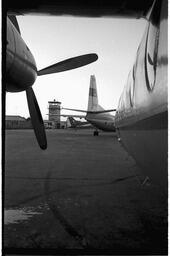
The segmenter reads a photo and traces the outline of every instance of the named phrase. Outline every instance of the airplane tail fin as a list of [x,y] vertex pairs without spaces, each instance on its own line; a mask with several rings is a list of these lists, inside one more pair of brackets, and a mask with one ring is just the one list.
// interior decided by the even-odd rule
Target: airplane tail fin
[[94,110],[94,112],[98,111],[102,111],[104,110],[98,103],[98,97],[97,92],[96,79],[94,75],[91,75],[90,80],[89,96],[88,103],[88,107],[87,111],[93,112]]
[[97,93],[96,80],[94,75],[91,75],[90,80],[89,96],[88,103],[88,111],[97,111],[98,109],[98,98]]

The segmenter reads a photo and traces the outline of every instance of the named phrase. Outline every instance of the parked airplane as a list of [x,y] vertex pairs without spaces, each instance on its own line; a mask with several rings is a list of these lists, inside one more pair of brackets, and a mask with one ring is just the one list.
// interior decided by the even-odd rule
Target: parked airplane
[[6,82],[6,92],[15,92],[26,91],[28,105],[32,123],[36,137],[40,147],[43,149],[47,149],[47,144],[45,131],[43,122],[40,110],[34,93],[32,87],[37,77],[38,76],[60,72],[80,67],[96,61],[98,57],[96,54],[89,54],[76,57],[65,60],[50,66],[38,71],[36,65],[34,58],[32,54],[22,38],[17,20],[15,16],[8,16],[7,19],[7,30],[6,63],[6,74],[5,78]]
[[[62,109],[75,111],[82,112],[86,113],[86,115],[78,116],[84,118],[96,128],[96,129],[93,134],[98,136],[99,132],[98,129],[105,131],[115,132],[114,116],[111,115],[107,112],[111,112],[116,110],[115,109],[105,110],[98,104],[98,97],[97,93],[96,80],[94,75],[91,75],[90,80],[89,96],[88,103],[88,108],[86,112],[86,110],[74,109],[66,108],[62,108]],[[73,115],[71,115],[74,117],[77,117]]]
[[135,64],[129,74],[127,82],[121,95],[116,113],[115,120],[116,129],[118,133],[120,141],[136,160],[148,176],[159,183],[162,183],[167,189],[168,175],[167,171],[168,151],[168,138],[167,134],[168,120],[168,90],[168,75],[167,67],[168,63],[167,30],[168,4],[166,0],[155,0],[147,17],[148,21],[146,29],[141,42],[137,51]]
[[90,128],[92,127],[92,125],[88,123],[90,122],[84,121],[79,121],[75,120],[72,116],[69,116],[66,121],[67,127],[68,128],[72,128],[76,129],[79,128],[83,129]]

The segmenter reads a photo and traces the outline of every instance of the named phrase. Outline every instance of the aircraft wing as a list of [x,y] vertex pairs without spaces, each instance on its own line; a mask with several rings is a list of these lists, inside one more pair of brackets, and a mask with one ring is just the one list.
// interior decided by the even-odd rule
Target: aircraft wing
[[[65,114],[50,114],[50,116],[55,116],[68,117],[82,118],[85,118],[85,115],[79,115]],[[47,115],[49,115],[48,113]]]
[[61,109],[74,111],[87,113],[89,111],[77,109],[65,108],[63,108]]
[[98,114],[103,113],[116,111],[116,109],[103,110],[95,111],[89,111],[77,109],[66,108],[62,108],[62,109],[74,111],[87,113],[88,114],[89,113],[94,114]]
[[136,1],[132,0],[94,0],[92,1],[88,0],[84,1],[74,0],[64,0],[60,1],[52,0],[36,0],[32,1],[24,0],[26,1],[14,0],[16,1],[10,0],[3,0],[4,5],[6,11],[10,14],[17,15],[36,14],[41,15],[39,14],[46,15],[72,15],[77,16],[92,17],[111,16],[137,18],[146,16],[147,13],[153,2],[153,0],[140,0]]
[[96,114],[104,113],[116,111],[116,109],[111,109],[109,110],[94,111],[87,111],[87,113],[91,113]]

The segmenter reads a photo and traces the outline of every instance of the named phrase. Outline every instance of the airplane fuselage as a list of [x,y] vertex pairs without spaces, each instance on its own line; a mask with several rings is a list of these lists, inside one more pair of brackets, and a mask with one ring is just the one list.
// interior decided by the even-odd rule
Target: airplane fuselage
[[118,135],[122,143],[135,159],[137,163],[141,166],[143,170],[151,179],[163,184],[167,186],[167,155],[168,149],[167,136],[168,114],[167,110],[168,102],[167,93],[168,78],[167,67],[168,63],[167,38],[167,14],[168,8],[166,0],[160,5],[161,1],[156,1],[153,7],[149,21],[142,40],[137,52],[135,63],[132,70],[129,74],[128,79],[120,99],[115,118],[115,123]]
[[6,91],[11,92],[18,92],[26,90],[29,87],[33,85],[36,79],[37,75],[37,70],[35,61],[33,56],[31,52],[22,38],[20,34],[8,17],[7,18],[7,36],[6,57]]

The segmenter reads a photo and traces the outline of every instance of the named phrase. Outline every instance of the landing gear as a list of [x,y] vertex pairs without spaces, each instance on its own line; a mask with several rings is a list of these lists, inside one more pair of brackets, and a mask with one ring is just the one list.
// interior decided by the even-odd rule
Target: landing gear
[[94,136],[98,136],[99,134],[99,133],[96,129],[93,133]]

